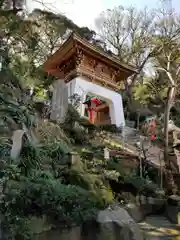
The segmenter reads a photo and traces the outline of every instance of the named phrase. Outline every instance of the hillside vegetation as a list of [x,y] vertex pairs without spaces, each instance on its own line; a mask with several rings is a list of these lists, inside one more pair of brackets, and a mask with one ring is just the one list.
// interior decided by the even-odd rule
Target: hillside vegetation
[[[159,117],[161,122],[166,128],[168,119],[173,117],[178,125],[179,106],[173,102],[178,97],[179,71],[179,27],[180,20],[179,16],[168,4],[164,3],[161,13],[157,8],[154,13],[146,10],[139,11],[134,8],[125,8],[121,7],[108,11],[97,20],[97,24],[100,28],[98,40],[95,32],[90,30],[86,27],[81,28],[64,16],[37,9],[27,15],[24,10],[24,1],[4,0],[0,2],[0,80],[0,150],[1,198],[0,205],[2,220],[3,232],[5,239],[34,239],[34,234],[31,229],[30,223],[33,217],[45,217],[51,227],[80,225],[85,221],[95,219],[99,210],[115,204],[134,202],[136,195],[142,193],[147,195],[156,196],[159,183],[153,176],[157,173],[152,169],[143,168],[143,178],[139,178],[139,163],[138,158],[128,157],[126,152],[118,157],[113,157],[108,161],[104,160],[104,147],[115,149],[121,148],[113,142],[112,135],[121,131],[114,126],[102,126],[96,127],[80,117],[76,109],[77,105],[69,105],[68,112],[64,124],[50,121],[48,117],[52,93],[52,86],[53,78],[45,74],[41,66],[48,56],[52,54],[68,36],[71,31],[76,31],[83,37],[92,42],[105,51],[109,52],[107,46],[114,48],[118,58],[128,63],[134,63],[138,70],[131,80],[131,84],[124,82],[125,87],[123,93],[126,118],[135,119],[141,114],[142,104]],[[17,130],[23,130],[21,152],[12,158],[13,133]],[[150,77],[146,77],[145,70],[148,64],[152,65],[155,74]],[[132,162],[133,167],[123,165],[125,156]],[[174,182],[172,178],[167,182],[171,187]],[[165,147],[168,147],[168,139],[166,134]],[[165,158],[166,168],[169,161]],[[102,140],[108,139],[109,143]]]

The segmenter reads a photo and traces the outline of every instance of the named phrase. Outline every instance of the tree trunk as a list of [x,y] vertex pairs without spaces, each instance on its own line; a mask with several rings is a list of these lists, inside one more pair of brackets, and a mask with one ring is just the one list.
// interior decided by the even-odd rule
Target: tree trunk
[[167,164],[171,165],[170,164],[168,157],[169,138],[169,131],[168,126],[170,118],[170,112],[172,105],[173,97],[174,93],[173,95],[175,88],[173,87],[169,87],[167,95],[166,106],[165,105],[164,119],[165,117],[164,122],[164,132],[165,140],[164,157],[164,162],[165,160],[166,164]]
[[166,103],[164,117],[165,117],[164,122],[164,130],[165,142],[164,153],[164,157],[165,167],[164,172],[167,185],[168,191],[173,194],[176,194],[177,190],[177,187],[174,181],[171,165],[169,158],[169,131],[168,127],[170,116],[170,111],[173,104],[173,102],[175,94],[175,86],[170,86],[168,90]]

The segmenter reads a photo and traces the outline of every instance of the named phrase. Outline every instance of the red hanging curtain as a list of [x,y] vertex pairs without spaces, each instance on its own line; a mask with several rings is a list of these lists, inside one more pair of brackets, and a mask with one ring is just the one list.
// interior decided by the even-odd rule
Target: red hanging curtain
[[86,108],[89,113],[89,119],[92,123],[93,121],[93,114],[96,110],[96,109],[92,107],[92,103],[96,104],[95,105],[96,108],[96,106],[101,104],[101,102],[98,98],[94,97],[95,98],[91,98],[87,103],[86,101],[87,107]]
[[96,105],[100,105],[101,103],[101,101],[97,98],[92,98],[90,101],[95,103]]
[[93,117],[93,110],[91,109],[89,109],[89,119],[92,123]]

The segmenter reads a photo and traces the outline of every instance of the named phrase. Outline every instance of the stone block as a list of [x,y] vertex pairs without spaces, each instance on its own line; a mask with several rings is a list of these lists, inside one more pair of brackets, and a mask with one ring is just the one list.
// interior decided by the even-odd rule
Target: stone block
[[138,205],[132,204],[127,204],[127,206],[125,208],[129,214],[133,219],[135,222],[139,222],[143,220],[144,220],[145,216],[145,215],[141,209],[142,208]]
[[79,227],[75,227],[71,229],[67,229],[60,231],[62,230],[55,229],[57,230],[52,230],[39,234],[36,239],[39,240],[81,240],[81,228]]
[[118,208],[114,210],[109,210],[109,209],[102,211],[99,212],[98,218],[97,220],[100,226],[100,231],[98,240],[120,240],[118,239],[125,240],[143,240],[143,237],[139,227],[125,209],[118,207],[120,208]]
[[173,223],[176,223],[177,225],[178,221],[178,214],[180,211],[180,196],[173,195],[169,197],[167,201],[165,214],[168,219]]

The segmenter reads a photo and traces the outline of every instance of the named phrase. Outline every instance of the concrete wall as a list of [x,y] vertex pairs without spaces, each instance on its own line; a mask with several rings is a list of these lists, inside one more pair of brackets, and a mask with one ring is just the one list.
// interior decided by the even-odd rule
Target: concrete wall
[[[77,95],[81,96],[82,102],[84,102],[88,93],[99,96],[100,97],[106,101],[109,105],[110,112],[111,124],[114,124],[119,127],[120,126],[124,126],[125,124],[124,113],[121,95],[104,87],[98,85],[87,81],[86,78],[82,77],[78,77],[67,83],[68,89],[68,95],[69,97],[74,94],[79,94]],[[79,112],[82,116],[84,115],[85,107],[82,103],[79,108]]]

